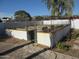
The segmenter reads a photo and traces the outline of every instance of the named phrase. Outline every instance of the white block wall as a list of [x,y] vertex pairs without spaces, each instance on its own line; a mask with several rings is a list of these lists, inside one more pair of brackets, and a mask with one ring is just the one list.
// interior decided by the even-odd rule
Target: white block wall
[[16,38],[21,39],[27,40],[27,31],[14,30],[8,30],[6,31],[9,36],[12,36]]
[[79,29],[79,19],[73,19],[71,22],[71,28],[78,29]]
[[[59,19],[57,20],[47,20],[43,21],[43,24],[46,25],[52,25],[50,24],[58,25],[65,24],[69,24],[69,19],[64,19],[66,20],[62,19],[63,20]],[[71,28],[78,29],[79,29],[79,19],[75,19],[71,20]]]
[[70,26],[68,26],[55,32],[55,34],[51,36],[50,33],[37,32],[37,43],[48,46],[48,47],[52,47],[56,45],[56,43],[60,40],[65,36],[66,36],[70,29]]
[[50,47],[51,45],[50,38],[50,34],[49,33],[37,32],[37,43],[40,44],[45,45]]
[[57,20],[47,20],[43,21],[44,26],[45,25],[49,25],[53,24],[56,25],[65,24],[69,24],[69,20],[67,19],[63,20],[59,19]]
[[[51,20],[44,20],[43,23],[45,25],[49,25],[53,24],[58,25],[65,24],[69,24],[69,19],[56,19],[58,20],[51,19],[53,20],[49,19]],[[22,27],[26,25],[26,23],[24,22],[21,22],[17,23],[11,23],[9,24],[5,23],[7,28],[14,28],[20,26],[18,27]],[[72,19],[71,22],[71,28],[78,29],[79,29],[79,19]],[[41,24],[43,22],[37,22],[37,24],[40,23]],[[30,24],[30,23],[29,22],[29,24]]]

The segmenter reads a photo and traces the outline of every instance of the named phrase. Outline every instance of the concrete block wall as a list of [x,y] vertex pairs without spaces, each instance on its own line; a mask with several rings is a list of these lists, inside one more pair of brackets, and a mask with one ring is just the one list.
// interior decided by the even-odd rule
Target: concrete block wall
[[[49,25],[53,24],[56,25],[65,24],[69,24],[69,19],[61,19],[63,20],[59,19],[57,20],[47,20],[43,21],[44,26],[45,25]],[[72,19],[71,22],[71,28],[78,29],[79,29],[79,19]]]
[[[52,47],[61,39],[62,39],[63,36],[64,38],[65,34],[66,36],[70,29],[70,26],[67,26],[55,32],[55,34],[51,36],[50,33],[38,32],[37,33],[37,43],[40,44],[50,47]],[[27,34],[28,36],[27,31],[15,30],[7,30],[7,34],[10,36],[12,36],[16,38],[21,39],[27,40],[28,39]]]
[[79,29],[79,19],[75,19],[71,20],[71,28],[78,29]]
[[51,33],[38,32],[37,33],[37,43],[48,46],[49,47],[54,47],[59,40],[60,40],[69,33],[70,29],[70,26],[67,26],[63,28],[57,31],[56,31],[54,35],[49,34]]
[[[52,19],[54,20],[49,19],[51,20],[38,21],[34,23],[33,21],[34,25],[35,23],[37,24],[40,23],[38,24],[51,25],[51,24],[58,25],[65,24],[69,24],[69,19],[58,19],[56,20]],[[28,23],[24,22],[16,22],[14,23],[5,23],[6,27],[9,28],[14,28],[18,27],[21,28],[25,28],[26,24]],[[72,19],[71,22],[71,28],[78,29],[79,29],[79,19]],[[27,24],[30,25],[30,23]]]
[[51,47],[49,46],[51,46],[50,33],[37,32],[37,43],[40,44],[47,46]]
[[27,40],[27,31],[15,30],[9,30],[11,29],[7,30],[6,31],[9,36],[12,36],[16,38],[21,39]]
[[55,25],[62,25],[69,24],[69,20],[67,19],[63,20],[65,19],[60,20],[62,19],[58,19],[56,20],[44,20],[43,23],[45,25],[52,25],[50,24]]
[[70,29],[70,25],[69,25],[65,27],[55,32],[55,33],[52,38],[51,43],[52,47],[60,40],[65,36],[67,36],[68,32],[69,34]]

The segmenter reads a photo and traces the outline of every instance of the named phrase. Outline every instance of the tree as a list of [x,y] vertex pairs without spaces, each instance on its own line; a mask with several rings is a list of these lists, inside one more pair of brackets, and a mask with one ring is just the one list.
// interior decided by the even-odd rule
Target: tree
[[38,20],[42,20],[45,19],[41,16],[36,16],[35,19]]
[[73,1],[74,0],[44,0],[42,1],[46,4],[48,9],[52,11],[51,12],[52,16],[64,16],[62,15],[66,16],[64,15],[68,16],[71,16],[72,14]]
[[27,20],[31,20],[31,18],[30,14],[23,10],[20,10],[16,11],[14,15],[16,21],[17,20],[21,20],[19,21]]

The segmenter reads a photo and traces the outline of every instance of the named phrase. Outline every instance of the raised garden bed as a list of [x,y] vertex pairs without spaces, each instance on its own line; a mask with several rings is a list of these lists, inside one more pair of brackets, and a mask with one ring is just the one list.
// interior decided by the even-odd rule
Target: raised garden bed
[[[33,26],[28,27],[28,30],[25,31],[20,29],[20,30],[18,29],[18,30],[8,30],[8,35],[10,35],[16,38],[19,38],[20,39],[28,40],[29,38],[28,37],[31,37],[31,34],[30,35],[28,33],[30,30],[34,30],[35,31],[34,34],[35,34],[34,37],[37,37],[35,39],[37,41],[38,44],[42,44],[42,45],[45,45],[49,47],[52,47],[55,46],[58,41],[61,40],[63,37],[66,36],[68,32],[70,31],[70,25],[52,25],[52,26],[50,26],[49,25],[47,26],[47,25],[46,26],[41,26],[39,25],[39,26],[33,27]],[[29,29],[29,28],[32,27],[31,29]],[[36,31],[38,31],[36,32]],[[62,34],[60,35],[60,34]],[[29,36],[28,35],[29,35]]]
[[[10,28],[16,30],[20,30],[24,31],[29,30],[37,29],[37,31],[39,31],[44,32],[42,31],[46,29],[47,31],[47,32],[52,30],[56,30],[60,28],[62,28],[67,25],[36,25],[34,26],[30,26],[23,28],[15,27],[17,28]],[[45,30],[45,32],[46,32],[46,31]]]

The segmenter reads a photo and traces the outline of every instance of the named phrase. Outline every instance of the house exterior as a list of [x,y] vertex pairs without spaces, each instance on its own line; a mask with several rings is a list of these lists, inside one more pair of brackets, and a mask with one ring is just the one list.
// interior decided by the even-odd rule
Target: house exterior
[[2,22],[5,23],[8,21],[12,20],[12,19],[8,17],[5,17],[1,18]]

